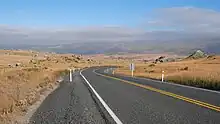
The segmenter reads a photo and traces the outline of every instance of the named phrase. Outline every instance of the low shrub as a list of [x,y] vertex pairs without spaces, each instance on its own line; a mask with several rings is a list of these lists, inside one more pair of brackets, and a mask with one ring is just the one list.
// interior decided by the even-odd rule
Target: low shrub
[[186,71],[190,68],[189,67],[185,67],[183,68],[178,69],[182,71]]
[[154,67],[156,65],[154,64],[151,64],[147,66],[151,67]]
[[156,71],[152,70],[145,70],[145,72],[150,73],[154,73]]
[[29,72],[33,71],[34,72],[36,72],[40,70],[40,69],[36,67],[30,67],[32,68],[28,68],[22,69]]
[[59,75],[61,76],[65,76],[65,75],[69,74],[69,70],[67,69],[59,71]]

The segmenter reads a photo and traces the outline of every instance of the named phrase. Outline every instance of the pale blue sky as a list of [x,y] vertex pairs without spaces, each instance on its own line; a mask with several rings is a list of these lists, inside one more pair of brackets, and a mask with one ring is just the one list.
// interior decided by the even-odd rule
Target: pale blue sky
[[137,26],[147,21],[149,14],[155,9],[162,8],[179,7],[190,6],[199,8],[212,9],[219,12],[220,6],[220,0],[2,0],[0,3],[0,24],[6,25],[37,26],[64,26],[68,25],[77,26],[86,26],[109,25],[132,26]]
[[220,39],[220,0],[1,0],[0,5],[0,43],[7,44],[56,44],[65,43],[88,42],[117,42],[140,41],[148,42],[155,41],[189,41],[190,38],[193,41],[203,39]]

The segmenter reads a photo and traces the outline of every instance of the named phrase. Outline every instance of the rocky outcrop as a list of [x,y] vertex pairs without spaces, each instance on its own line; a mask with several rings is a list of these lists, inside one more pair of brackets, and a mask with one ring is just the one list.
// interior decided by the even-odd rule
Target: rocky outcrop
[[206,53],[200,50],[195,51],[193,54],[192,54],[185,59],[195,59],[204,58],[208,56]]

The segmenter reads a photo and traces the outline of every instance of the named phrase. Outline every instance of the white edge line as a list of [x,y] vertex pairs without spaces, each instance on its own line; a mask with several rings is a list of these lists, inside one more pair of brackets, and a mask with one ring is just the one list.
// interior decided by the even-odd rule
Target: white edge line
[[[164,81],[164,82],[157,80],[150,79],[146,78],[138,77],[133,77],[133,78],[146,80],[155,82],[159,83],[163,83],[167,84],[181,87],[190,88],[192,89],[204,91],[214,93],[220,94],[220,92],[218,91],[211,90],[202,88],[195,87],[184,85],[173,83],[168,82]],[[95,71],[98,70],[97,68]],[[95,73],[97,73],[96,71]]]
[[81,69],[80,74],[89,86],[92,90],[93,92],[104,107],[107,111],[117,124],[123,124],[115,114],[109,107],[105,102],[95,90],[91,85],[87,79],[83,76],[81,72],[84,70],[82,70]]

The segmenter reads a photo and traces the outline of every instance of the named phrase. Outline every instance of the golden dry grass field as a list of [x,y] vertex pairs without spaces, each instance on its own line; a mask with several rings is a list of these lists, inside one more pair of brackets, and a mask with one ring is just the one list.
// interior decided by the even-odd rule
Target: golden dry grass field
[[22,115],[27,111],[27,107],[31,105],[38,100],[40,93],[44,91],[48,88],[52,88],[56,82],[57,78],[63,73],[70,67],[75,68],[83,68],[89,66],[93,66],[97,65],[97,62],[93,60],[89,60],[80,56],[72,54],[56,54],[39,52],[33,51],[13,50],[0,50],[0,109],[0,123],[6,120],[13,119],[13,116],[18,115]]
[[183,84],[190,85],[211,89],[220,90],[220,56],[215,56],[207,58],[195,60],[187,60],[176,62],[171,62],[155,64],[148,62],[139,61],[143,59],[141,58],[154,59],[158,57],[158,54],[152,55],[134,55],[112,56],[107,56],[102,54],[96,55],[83,56],[71,54],[58,54],[39,52],[35,51],[11,50],[0,50],[0,110],[0,123],[3,121],[12,119],[18,115],[23,115],[27,110],[27,108],[38,100],[41,93],[47,89],[52,87],[57,84],[56,81],[59,76],[63,74],[68,73],[68,68],[81,68],[95,66],[104,66],[108,65],[115,66],[120,66],[116,71],[116,73],[130,75],[129,66],[132,58],[135,63],[136,68],[135,69],[134,75],[137,76],[152,78],[156,79],[160,79],[162,70],[165,71],[165,80]]
[[[136,63],[136,67],[134,73],[135,76],[145,77],[150,78],[157,79],[161,79],[161,75],[162,71],[164,71],[166,81],[172,81],[172,82],[195,86],[200,87],[217,90],[220,90],[220,56],[211,56],[213,57],[209,57],[196,60],[184,60],[177,62],[171,62],[155,64],[149,63]],[[116,70],[116,73],[120,74],[131,75],[131,73],[129,70],[129,65],[125,65],[123,66],[122,66]]]

